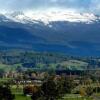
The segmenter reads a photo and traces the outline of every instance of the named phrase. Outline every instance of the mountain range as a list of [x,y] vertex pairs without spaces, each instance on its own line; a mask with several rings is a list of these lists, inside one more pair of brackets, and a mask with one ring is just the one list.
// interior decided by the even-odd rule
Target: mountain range
[[57,52],[69,54],[73,55],[88,56],[100,56],[100,16],[92,14],[93,13],[82,13],[84,14],[73,12],[65,12],[60,11],[54,12],[47,12],[43,11],[45,12],[13,12],[1,13],[0,16],[0,48],[1,50],[10,49],[21,49],[38,51],[43,52]]

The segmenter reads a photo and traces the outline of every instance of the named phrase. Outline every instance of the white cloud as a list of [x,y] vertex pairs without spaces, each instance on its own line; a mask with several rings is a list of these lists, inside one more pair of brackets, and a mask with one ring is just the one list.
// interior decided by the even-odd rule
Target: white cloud
[[43,9],[41,10],[48,9],[56,8],[63,9],[72,9],[82,12],[90,12],[99,13],[100,9],[100,0],[5,0],[7,1],[3,0],[0,0],[0,10],[36,10],[40,9],[38,10]]
[[90,8],[88,9],[92,12],[96,12],[94,13],[100,14],[100,0],[91,0]]

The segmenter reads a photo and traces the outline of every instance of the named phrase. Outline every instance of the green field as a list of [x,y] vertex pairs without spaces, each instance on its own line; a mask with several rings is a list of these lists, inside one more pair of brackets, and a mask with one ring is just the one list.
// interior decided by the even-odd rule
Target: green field
[[31,98],[27,96],[28,97],[26,97],[22,95],[17,95],[16,93],[15,98],[15,100],[31,100]]
[[18,89],[16,85],[14,85],[12,86],[11,87],[12,92],[15,96],[15,100],[31,100],[31,97],[29,96],[24,96],[23,93],[23,86],[21,84]]
[[[12,89],[12,93],[15,94],[15,100],[31,100],[31,97],[29,96],[25,96],[23,95],[23,91],[22,87],[23,87],[21,84],[17,90],[16,85],[13,85],[11,91]],[[79,96],[81,95],[75,94],[67,94],[61,99],[58,100],[92,100],[94,99],[83,97],[85,98],[81,97]]]
[[[17,86],[13,86],[12,91],[14,95],[15,93],[15,100],[31,100],[31,97],[29,96],[24,96],[23,94],[22,87],[21,85],[19,89],[14,88]],[[67,94],[61,99],[58,100],[92,100],[94,99],[83,97],[85,98],[78,96],[80,95],[74,94]]]
[[0,70],[4,70],[6,72],[11,71],[15,71],[18,66],[21,66],[21,64],[8,65],[4,64],[0,64]]
[[[24,96],[23,93],[23,85],[19,85],[18,89],[16,85],[12,85],[10,86],[11,88],[12,94],[16,95],[15,96],[15,100],[31,100],[31,97],[29,96]],[[94,99],[88,98],[85,97],[85,99],[83,97],[79,97],[81,96],[77,94],[67,94],[61,99],[58,100],[93,100]],[[10,80],[10,78],[3,78],[5,79],[0,79],[0,82],[6,82]],[[99,93],[98,95],[100,95]]]

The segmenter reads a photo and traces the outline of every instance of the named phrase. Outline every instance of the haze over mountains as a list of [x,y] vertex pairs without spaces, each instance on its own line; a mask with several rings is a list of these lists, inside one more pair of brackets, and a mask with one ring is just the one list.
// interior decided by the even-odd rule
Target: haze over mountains
[[92,56],[100,55],[100,40],[99,42],[100,36],[100,17],[91,13],[79,13],[68,11],[51,11],[45,12],[46,11],[42,12],[16,12],[6,13],[0,14],[0,49],[24,49],[29,50],[42,51],[57,52],[75,55],[94,55]]

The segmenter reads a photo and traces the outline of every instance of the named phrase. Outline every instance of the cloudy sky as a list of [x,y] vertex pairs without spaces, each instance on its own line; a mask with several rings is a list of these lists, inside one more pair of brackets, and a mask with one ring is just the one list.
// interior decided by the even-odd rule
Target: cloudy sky
[[52,9],[52,8],[59,9],[63,9],[61,10],[66,9],[64,10],[72,9],[76,11],[83,12],[92,12],[98,14],[100,14],[100,0],[0,0],[0,11],[9,10],[13,10],[11,11],[18,10],[16,11],[25,10],[23,11],[28,10],[37,10]]

